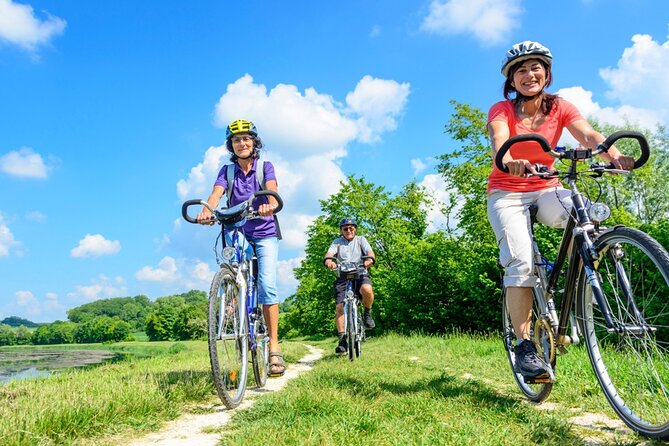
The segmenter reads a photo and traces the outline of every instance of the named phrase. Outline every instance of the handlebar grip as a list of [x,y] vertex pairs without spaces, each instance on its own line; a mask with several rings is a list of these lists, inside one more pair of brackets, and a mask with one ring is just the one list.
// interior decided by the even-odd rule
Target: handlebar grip
[[619,139],[627,138],[636,139],[638,142],[641,150],[641,154],[634,164],[634,170],[644,165],[648,160],[650,152],[649,145],[644,135],[639,132],[633,131],[619,131],[610,135],[606,140],[599,144],[599,146],[604,152],[608,152],[611,146]]
[[273,214],[276,214],[282,210],[283,206],[283,201],[277,192],[270,190],[261,190],[256,192],[250,197],[249,201],[253,201],[256,198],[260,196],[270,196],[274,197],[277,201],[278,205],[276,209],[274,209]]
[[323,263],[325,266],[325,262],[328,260],[331,260],[338,264],[338,259],[334,257],[327,256],[323,258]]
[[199,199],[191,199],[183,203],[182,208],[182,216],[187,222],[197,224],[197,220],[189,216],[187,212],[188,207],[195,205],[201,205],[201,200]]
[[495,164],[500,171],[507,173],[509,172],[508,167],[503,162],[503,158],[513,145],[520,142],[531,141],[538,143],[544,152],[551,152],[552,150],[550,145],[544,137],[538,134],[523,134],[517,135],[511,137],[502,144],[495,157]]

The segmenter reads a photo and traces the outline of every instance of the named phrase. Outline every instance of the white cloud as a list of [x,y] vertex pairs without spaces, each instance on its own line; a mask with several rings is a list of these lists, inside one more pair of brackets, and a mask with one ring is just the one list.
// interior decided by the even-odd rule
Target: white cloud
[[31,148],[24,147],[16,151],[11,151],[0,157],[0,171],[12,176],[30,178],[36,178],[43,179],[47,178],[47,168],[40,154],[34,152]]
[[0,213],[0,257],[5,257],[9,256],[11,249],[20,245],[20,243],[14,237],[9,227],[4,223],[4,218]]
[[455,229],[457,222],[455,214],[458,212],[459,206],[452,212],[450,223],[441,210],[449,203],[450,197],[454,192],[450,191],[442,175],[438,174],[427,174],[418,185],[425,188],[426,192],[433,201],[432,206],[427,210],[428,232],[435,232],[439,230],[444,230],[448,228]]
[[45,222],[47,219],[46,215],[38,211],[32,211],[27,214],[26,213],[26,218],[29,220],[37,222]]
[[407,82],[400,84],[393,80],[379,79],[366,75],[357,84],[355,90],[346,96],[346,102],[353,113],[359,115],[357,122],[359,133],[359,140],[363,142],[375,142],[380,140],[380,136],[383,132],[395,130],[397,126],[397,118],[405,107],[410,91],[410,86]]
[[605,68],[600,70],[600,75],[609,85],[608,96],[621,102],[632,106],[667,111],[669,100],[669,41],[661,44],[653,40],[651,36],[638,34],[632,37],[632,46],[625,49],[615,68]]
[[378,37],[381,35],[382,29],[380,25],[374,25],[370,31],[369,36],[369,37],[374,38]]
[[172,257],[166,255],[159,263],[159,267],[155,268],[149,266],[145,266],[135,273],[136,280],[155,282],[174,282],[180,279],[182,277],[178,271],[176,260]]
[[294,275],[293,269],[301,264],[304,257],[296,257],[289,259],[279,261],[277,269],[277,286],[280,300],[283,300],[293,294],[294,294],[299,283]]
[[[601,107],[599,103],[593,101],[592,97],[593,93],[579,86],[560,89],[557,94],[568,101],[575,105],[582,115],[587,119],[593,118],[597,120],[601,123],[606,123],[619,126],[623,126],[627,122],[639,125],[644,128],[655,129],[657,125],[663,122],[664,118],[662,111],[634,107],[629,105],[622,105],[617,108],[611,107]],[[560,144],[576,145],[577,142],[568,131],[563,131]]]
[[31,52],[35,52],[39,46],[48,44],[51,39],[56,36],[63,33],[66,25],[66,21],[60,18],[45,13],[46,19],[42,20],[35,16],[33,8],[29,5],[15,3],[11,0],[0,0],[0,41],[4,41],[18,46]]
[[425,170],[428,166],[427,164],[420,159],[412,159],[410,162],[413,169],[414,176],[415,175],[417,175]]
[[102,298],[117,297],[123,296],[127,294],[127,288],[124,279],[120,276],[116,276],[113,280],[101,273],[97,278],[91,280],[92,284],[90,285],[77,285],[74,292],[68,293],[68,298],[72,299],[78,302],[82,300],[90,301]]
[[114,241],[105,239],[101,234],[87,234],[83,239],[79,241],[79,245],[71,250],[71,256],[77,258],[99,257],[99,256],[116,254],[120,251],[121,247],[119,240]]
[[423,31],[442,35],[471,34],[482,44],[487,45],[504,42],[508,37],[513,29],[518,28],[520,24],[520,15],[522,11],[519,0],[448,0],[444,2],[439,0],[433,0],[429,7],[429,13],[420,26]]
[[16,299],[16,303],[20,306],[32,306],[37,304],[37,300],[34,296],[32,292],[23,290],[15,292]]
[[[347,154],[347,146],[355,141],[364,143],[379,141],[384,133],[394,130],[405,107],[410,90],[409,84],[367,76],[363,77],[346,97],[346,105],[309,87],[301,93],[295,85],[279,84],[272,88],[254,82],[252,77],[247,74],[229,85],[215,106],[214,121],[216,125],[223,127],[233,120],[242,117],[253,120],[266,147],[262,157],[274,164],[280,192],[286,208],[278,215],[284,239],[281,246],[299,252],[304,248],[306,227],[320,211],[319,201],[338,191],[345,176],[339,163]],[[229,163],[227,149],[222,145],[208,148],[201,162],[191,169],[187,177],[177,182],[177,194],[181,200],[208,197],[221,165]],[[187,257],[198,257],[213,244],[212,232],[177,224],[171,237],[172,244],[187,253]],[[195,244],[199,252],[192,252]]]

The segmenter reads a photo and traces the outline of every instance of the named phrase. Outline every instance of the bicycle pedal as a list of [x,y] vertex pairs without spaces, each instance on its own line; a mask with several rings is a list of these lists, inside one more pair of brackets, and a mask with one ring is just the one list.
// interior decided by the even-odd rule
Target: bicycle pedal
[[550,383],[554,381],[549,374],[545,374],[534,377],[523,377],[525,383],[530,384],[535,384]]

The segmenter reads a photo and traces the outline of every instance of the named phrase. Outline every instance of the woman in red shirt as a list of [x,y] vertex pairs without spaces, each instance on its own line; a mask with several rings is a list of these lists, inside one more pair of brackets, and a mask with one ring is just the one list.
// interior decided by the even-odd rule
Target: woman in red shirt
[[[532,300],[532,289],[536,280],[532,273],[533,267],[530,228],[529,206],[534,204],[538,206],[537,220],[552,227],[563,227],[569,217],[572,205],[569,191],[564,189],[557,178],[548,181],[537,177],[526,177],[528,173],[537,173],[533,164],[537,163],[552,167],[554,159],[533,142],[516,143],[503,159],[510,172],[506,174],[494,166],[489,178],[488,191],[488,217],[496,236],[500,250],[500,262],[505,270],[504,281],[510,318],[518,340],[515,348],[517,372],[527,377],[544,377],[550,367],[537,355],[535,346],[530,339]],[[565,127],[583,147],[592,148],[606,139],[584,119],[574,105],[544,90],[552,83],[551,65],[553,59],[550,50],[537,42],[525,41],[516,44],[505,55],[501,71],[506,78],[504,85],[505,100],[492,105],[488,114],[488,129],[494,158],[498,150],[507,139],[518,134],[536,133],[542,135],[552,146],[556,146]],[[633,157],[624,156],[613,147],[603,157],[617,168],[631,170],[634,163]]]

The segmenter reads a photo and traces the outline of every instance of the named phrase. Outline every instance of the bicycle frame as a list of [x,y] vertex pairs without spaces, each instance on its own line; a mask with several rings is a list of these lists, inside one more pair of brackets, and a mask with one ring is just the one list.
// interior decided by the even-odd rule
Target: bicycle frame
[[[254,310],[258,307],[258,297],[255,282],[256,273],[254,268],[255,264],[255,249],[252,257],[248,259],[243,247],[250,242],[245,237],[242,231],[238,228],[233,228],[230,232],[229,237],[234,253],[231,259],[219,262],[219,267],[228,264],[233,267],[237,266],[238,282],[240,273],[243,279],[245,302],[245,306],[240,305],[240,309],[239,320],[244,320],[244,315],[242,311],[246,310],[247,320],[247,329],[249,346],[251,351],[255,351],[258,345],[256,341],[255,324],[253,323],[258,316]],[[219,339],[221,335],[223,319],[219,323],[218,333]],[[226,236],[222,227],[221,235],[225,242]],[[224,307],[219,310],[224,312]]]

